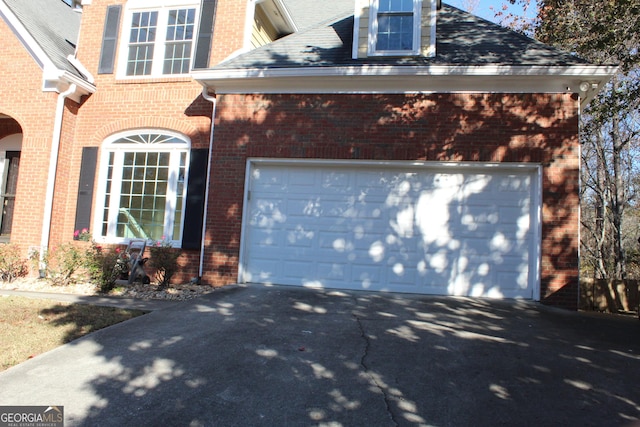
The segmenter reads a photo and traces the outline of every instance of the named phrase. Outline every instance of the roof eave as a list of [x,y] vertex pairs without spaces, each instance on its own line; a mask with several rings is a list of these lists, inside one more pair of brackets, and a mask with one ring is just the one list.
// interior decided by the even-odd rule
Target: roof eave
[[43,91],[54,91],[58,93],[61,93],[67,90],[71,85],[75,85],[75,91],[67,96],[71,99],[80,104],[82,97],[92,94],[96,91],[96,86],[77,76],[67,71],[56,69],[43,72]]
[[30,55],[43,72],[42,91],[55,91],[59,93],[66,90],[71,84],[76,84],[77,90],[68,97],[79,103],[82,96],[90,94],[95,92],[95,85],[62,69],[58,68],[51,59],[24,26],[20,20],[4,2],[0,1],[0,18],[3,18]]
[[370,66],[279,68],[212,69],[192,72],[192,77],[210,92],[219,94],[246,93],[280,94],[285,93],[414,93],[422,92],[441,93],[469,92],[512,93],[575,93],[580,95],[582,106],[586,105],[616,72],[618,67],[606,65],[529,66],[487,65],[468,66],[462,65],[395,66]]

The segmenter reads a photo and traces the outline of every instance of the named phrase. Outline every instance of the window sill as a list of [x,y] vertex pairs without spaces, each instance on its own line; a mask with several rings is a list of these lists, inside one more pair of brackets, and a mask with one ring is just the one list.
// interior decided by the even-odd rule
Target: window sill
[[116,84],[140,84],[163,83],[176,83],[193,82],[194,80],[189,76],[172,77],[162,76],[157,77],[146,77],[142,78],[122,77],[117,77],[115,80]]

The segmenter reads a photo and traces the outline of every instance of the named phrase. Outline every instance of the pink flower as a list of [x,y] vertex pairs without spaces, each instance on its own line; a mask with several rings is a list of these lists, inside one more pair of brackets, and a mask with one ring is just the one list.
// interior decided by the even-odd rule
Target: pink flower
[[74,234],[74,238],[80,237],[79,236],[80,232],[78,231],[80,230],[75,230],[73,236]]
[[83,233],[88,233],[88,229],[87,228],[83,228],[81,232],[81,233],[85,234]]

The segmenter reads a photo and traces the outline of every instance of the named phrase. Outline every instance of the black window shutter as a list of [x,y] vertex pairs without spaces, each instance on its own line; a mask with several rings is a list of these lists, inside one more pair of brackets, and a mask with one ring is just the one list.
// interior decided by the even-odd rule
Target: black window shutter
[[207,149],[192,149],[190,156],[189,173],[186,204],[184,221],[182,247],[184,249],[199,249],[201,244],[203,220],[205,206],[204,206],[206,186],[206,180],[209,154]]
[[115,56],[119,30],[119,26],[121,10],[121,5],[111,5],[113,6],[108,6],[106,14],[99,65],[98,70],[98,74],[110,74],[114,72]]
[[213,35],[213,28],[215,21],[215,19],[217,0],[203,0],[202,5],[198,34],[194,58],[193,69],[203,68],[208,68]]
[[98,151],[98,147],[83,147],[82,151],[80,175],[76,208],[75,226],[75,230],[81,231],[85,229],[89,230],[91,218],[94,185]]

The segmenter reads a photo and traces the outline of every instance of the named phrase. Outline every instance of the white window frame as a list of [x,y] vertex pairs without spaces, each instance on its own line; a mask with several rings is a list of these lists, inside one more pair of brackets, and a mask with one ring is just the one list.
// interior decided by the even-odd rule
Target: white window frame
[[[126,5],[122,27],[119,37],[119,47],[117,73],[116,75],[118,79],[175,78],[188,76],[193,65],[199,21],[200,2],[192,0],[129,0]],[[168,23],[169,11],[176,9],[195,9],[193,37],[191,41],[190,61],[189,72],[176,74],[164,74],[163,72],[166,43],[166,34]],[[129,41],[131,33],[133,13],[158,12],[156,36],[154,43],[154,50],[151,73],[146,75],[127,75],[127,70],[129,50]]]
[[413,0],[413,29],[412,48],[405,50],[380,50],[376,49],[378,32],[378,18],[379,0],[371,0],[370,7],[370,12],[368,33],[368,56],[415,56],[420,54],[421,42],[421,13],[423,0]]
[[[101,158],[99,168],[99,186],[95,201],[96,205],[94,216],[94,237],[96,241],[104,243],[121,244],[127,244],[131,238],[117,236],[117,220],[120,209],[119,205],[125,152],[155,153],[171,153],[169,174],[175,177],[168,184],[165,205],[164,229],[163,236],[170,236],[173,232],[176,209],[175,202],[177,198],[176,194],[180,164],[180,154],[186,153],[185,159],[183,189],[181,210],[182,214],[179,226],[179,235],[165,241],[170,242],[173,247],[180,247],[183,239],[189,171],[191,142],[189,138],[179,133],[161,129],[145,128],[120,132],[105,139],[101,149]],[[147,134],[155,134],[175,138],[181,142],[175,143],[168,142],[150,143],[113,143],[127,137]],[[109,159],[111,152],[114,156],[111,190],[109,205],[109,214],[107,222],[107,234],[102,234],[105,211],[107,207],[105,203],[108,181]],[[149,236],[149,241],[154,240]]]

